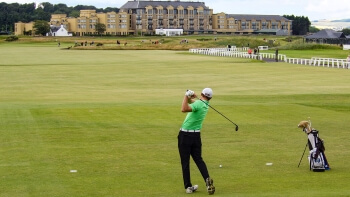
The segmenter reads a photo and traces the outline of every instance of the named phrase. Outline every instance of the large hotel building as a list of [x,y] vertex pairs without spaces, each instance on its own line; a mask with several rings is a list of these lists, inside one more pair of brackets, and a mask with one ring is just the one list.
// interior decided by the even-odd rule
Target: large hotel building
[[[292,35],[292,21],[278,15],[254,15],[234,14],[218,13],[214,14],[212,9],[206,6],[204,2],[182,1],[178,0],[155,1],[149,0],[145,1],[139,0],[127,1],[120,9],[119,12],[96,13],[96,10],[81,10],[79,18],[69,17],[65,14],[52,14],[50,24],[52,28],[64,27],[65,30],[76,36],[92,35],[97,34],[96,28],[96,24],[103,23],[106,27],[105,35],[151,35],[155,34],[156,29],[181,29],[185,35],[198,34],[262,34],[260,33],[279,35]],[[22,35],[27,31],[32,30],[33,23],[23,23],[19,22],[15,24],[15,35]]]

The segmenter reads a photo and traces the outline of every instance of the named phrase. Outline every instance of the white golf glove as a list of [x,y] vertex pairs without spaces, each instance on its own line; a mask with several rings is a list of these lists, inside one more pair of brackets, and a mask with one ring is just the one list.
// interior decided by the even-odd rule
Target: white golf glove
[[185,94],[188,98],[190,98],[194,95],[194,91],[191,90],[187,90]]

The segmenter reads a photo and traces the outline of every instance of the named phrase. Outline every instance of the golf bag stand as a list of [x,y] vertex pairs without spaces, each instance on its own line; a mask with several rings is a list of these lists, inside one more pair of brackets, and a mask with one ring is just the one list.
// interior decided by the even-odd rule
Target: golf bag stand
[[308,135],[308,145],[310,150],[308,158],[310,167],[310,171],[311,170],[315,172],[324,172],[327,168],[327,170],[330,169],[328,163],[328,162],[324,153],[325,149],[324,145],[323,140],[319,138],[318,131],[316,130],[312,130]]

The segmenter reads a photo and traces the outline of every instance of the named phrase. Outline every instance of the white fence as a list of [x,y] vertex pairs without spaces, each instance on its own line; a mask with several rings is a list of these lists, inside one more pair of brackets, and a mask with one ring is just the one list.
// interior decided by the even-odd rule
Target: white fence
[[[276,55],[273,53],[265,53],[249,54],[246,52],[249,48],[201,48],[197,49],[190,49],[189,52],[199,54],[215,56],[231,57],[256,59],[258,60],[269,59],[276,60]],[[314,57],[310,59],[294,58],[287,58],[286,55],[278,54],[277,59],[279,61],[283,61],[287,63],[304,65],[324,67],[337,68],[350,69],[350,63],[345,59],[322,58]]]
[[231,57],[242,58],[246,58],[262,60],[262,56],[261,55],[253,54],[248,54],[248,52],[240,52],[244,50],[241,48],[201,48],[199,49],[190,49],[189,52],[199,54],[215,56]]
[[350,69],[350,62],[346,62],[348,61],[345,59],[340,59],[326,58],[322,58],[314,57],[310,59],[293,58],[289,58],[287,59],[287,63],[297,64],[306,65],[323,67],[338,68]]

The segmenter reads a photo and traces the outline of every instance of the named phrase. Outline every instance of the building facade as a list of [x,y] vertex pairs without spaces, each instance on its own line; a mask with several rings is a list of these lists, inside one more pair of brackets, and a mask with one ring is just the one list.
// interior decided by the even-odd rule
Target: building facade
[[[120,9],[118,13],[114,12],[102,13],[96,13],[96,10],[80,10],[80,16],[76,18],[68,17],[64,14],[52,14],[50,22],[50,25],[59,26],[63,25],[66,30],[76,36],[97,35],[96,24],[103,23],[106,27],[105,35],[113,35],[117,36],[124,35],[154,35],[157,29],[181,29],[185,35],[198,34],[260,34],[264,33],[278,35],[292,35],[292,21],[277,15],[247,15],[229,14],[221,13],[213,14],[213,10],[206,6],[204,2],[182,1],[178,0],[156,1],[148,0],[144,1],[140,0],[133,0],[125,3]],[[21,23],[16,23],[15,32],[16,35],[22,35],[24,31],[29,31],[28,27]]]
[[26,23],[21,22],[17,22],[16,24],[15,22],[14,33],[16,35],[32,35],[34,34],[33,29],[34,22]]
[[181,1],[177,0],[173,1],[139,1],[135,0],[133,1],[129,1],[120,8],[121,11],[128,13],[131,17],[131,21],[129,29],[129,34],[154,34],[156,29],[183,29],[184,34],[195,34],[212,33],[212,16],[213,10],[208,7],[202,2]]
[[292,35],[292,21],[281,16],[277,15],[251,15],[231,14],[219,13],[213,15],[213,23],[214,31],[218,34],[262,34],[285,35]]

